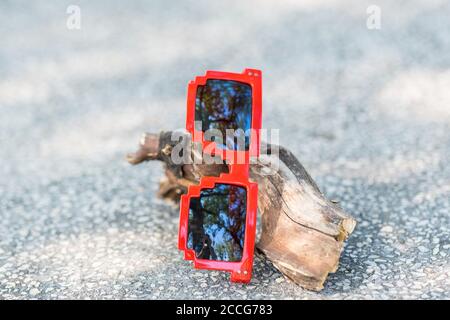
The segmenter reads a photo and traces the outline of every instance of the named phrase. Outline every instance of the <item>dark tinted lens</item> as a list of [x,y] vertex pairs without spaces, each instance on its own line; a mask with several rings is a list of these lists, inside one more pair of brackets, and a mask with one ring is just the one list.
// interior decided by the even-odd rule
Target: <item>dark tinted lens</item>
[[[206,131],[209,129],[217,129],[222,133],[223,141],[216,141],[218,147],[236,150],[248,150],[250,141],[249,129],[251,128],[252,110],[252,93],[251,86],[247,84],[235,81],[221,80],[217,80],[209,79],[204,86],[199,86],[197,90],[196,100],[195,117],[195,122],[201,122],[201,128],[196,128],[197,130]],[[230,139],[226,139],[226,129],[234,129],[236,138]],[[242,143],[237,143],[237,141],[242,141]],[[215,139],[208,139],[211,141]]]
[[232,185],[222,184],[216,184],[214,188],[202,190],[199,198],[191,198],[189,212],[188,237],[187,247],[194,250],[197,258],[203,259],[225,261],[240,261],[242,258],[244,242],[247,199],[247,194],[245,188]]

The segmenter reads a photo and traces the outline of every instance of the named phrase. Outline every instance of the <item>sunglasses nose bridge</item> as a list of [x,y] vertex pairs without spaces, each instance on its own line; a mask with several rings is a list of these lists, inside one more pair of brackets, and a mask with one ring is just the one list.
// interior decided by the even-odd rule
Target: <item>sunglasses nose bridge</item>
[[249,163],[244,163],[242,164],[233,164],[229,166],[230,169],[229,174],[232,176],[237,176],[243,178],[247,178],[249,173]]

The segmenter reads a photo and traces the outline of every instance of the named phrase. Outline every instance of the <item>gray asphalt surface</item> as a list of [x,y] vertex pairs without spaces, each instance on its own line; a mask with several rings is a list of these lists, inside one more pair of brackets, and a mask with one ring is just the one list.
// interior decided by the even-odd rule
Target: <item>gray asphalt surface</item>
[[[136,298],[141,299],[178,298],[224,298],[361,299],[450,298],[450,54],[450,5],[448,1],[377,1],[382,13],[381,30],[368,30],[366,25],[368,1],[271,1],[228,2],[210,1],[53,1],[0,1],[0,299]],[[135,149],[141,132],[179,128],[184,126],[186,85],[189,80],[209,69],[240,71],[247,67],[263,69],[265,128],[280,128],[281,143],[289,147],[302,161],[328,197],[341,200],[341,205],[359,221],[343,252],[339,270],[329,278],[322,293],[306,291],[287,280],[262,257],[256,257],[253,280],[249,285],[231,284],[227,273],[194,270],[176,248],[178,210],[153,196],[162,173],[158,162],[131,168],[124,160],[124,154]],[[70,30],[66,28],[66,7],[72,3],[81,6],[81,30]]]

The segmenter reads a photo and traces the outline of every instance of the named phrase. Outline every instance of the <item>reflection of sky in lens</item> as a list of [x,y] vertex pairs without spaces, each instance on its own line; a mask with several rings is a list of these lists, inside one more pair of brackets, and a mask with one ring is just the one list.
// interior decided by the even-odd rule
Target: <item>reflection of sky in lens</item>
[[[245,140],[245,150],[248,150],[250,138],[249,131],[251,127],[252,109],[252,93],[251,86],[247,84],[235,81],[209,79],[204,86],[198,86],[196,98],[196,104],[195,121],[202,121],[202,126],[201,130],[216,129],[220,130],[224,139],[226,138],[226,129],[240,130],[236,132],[236,137],[241,138],[244,143]],[[239,146],[234,139],[225,143],[230,149],[237,150]],[[225,145],[217,145],[220,147],[225,148]]]
[[214,188],[201,190],[200,198],[192,198],[190,204],[188,231],[188,242],[187,247],[195,250],[197,257],[203,259],[226,261],[240,261],[242,257],[245,233],[246,205],[247,205],[246,192],[245,188],[232,185],[222,184],[216,184]]

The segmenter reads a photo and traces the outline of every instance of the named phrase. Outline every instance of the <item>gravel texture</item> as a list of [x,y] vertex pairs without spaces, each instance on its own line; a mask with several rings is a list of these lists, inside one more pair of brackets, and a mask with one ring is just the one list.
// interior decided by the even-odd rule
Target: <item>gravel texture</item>
[[[103,299],[216,298],[363,299],[450,298],[450,19],[449,1],[376,1],[381,9],[381,30],[369,30],[366,25],[368,1],[230,1],[23,1],[0,1],[0,299],[54,299],[87,298]],[[262,257],[256,257],[253,280],[249,285],[231,284],[227,273],[194,270],[177,249],[178,210],[154,196],[161,173],[161,164],[151,163],[132,168],[124,160],[124,154],[135,149],[141,132],[180,128],[184,125],[186,82],[208,69],[239,71],[246,67],[262,68],[264,80],[264,127],[280,129],[281,143],[289,147],[302,161],[328,197],[341,200],[341,205],[358,220],[357,228],[347,242],[338,271],[330,276],[322,293],[306,291],[287,280]],[[81,6],[81,30],[68,30],[66,8],[72,3]]]

